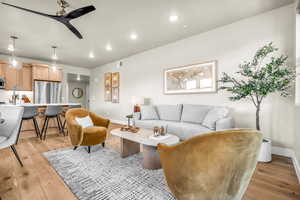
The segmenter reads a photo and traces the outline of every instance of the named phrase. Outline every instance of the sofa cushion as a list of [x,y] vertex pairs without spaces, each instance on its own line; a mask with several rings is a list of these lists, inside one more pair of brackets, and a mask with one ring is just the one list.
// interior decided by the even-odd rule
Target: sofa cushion
[[208,133],[213,132],[212,130],[199,124],[188,123],[184,122],[170,122],[170,120],[167,124],[167,132],[171,134],[177,135],[181,140],[185,140],[190,138],[194,136],[200,135]]
[[180,121],[181,117],[182,107],[181,103],[180,105],[158,105],[157,108],[158,113],[160,120],[175,121]]
[[137,120],[135,123],[136,126],[140,128],[149,129],[153,129],[154,126],[165,126],[167,125],[167,121],[157,120]]
[[221,119],[226,118],[224,117],[228,116],[229,110],[227,108],[223,107],[216,107],[210,110],[209,111],[205,117],[202,124],[207,127],[211,129],[215,129],[216,127],[216,122]]
[[149,105],[142,105],[141,108],[141,119],[144,120],[157,120],[159,119],[155,106]]
[[199,105],[192,105],[184,104],[183,107],[181,119],[182,122],[188,122],[201,124],[203,121],[205,117],[208,112],[212,107],[213,106]]

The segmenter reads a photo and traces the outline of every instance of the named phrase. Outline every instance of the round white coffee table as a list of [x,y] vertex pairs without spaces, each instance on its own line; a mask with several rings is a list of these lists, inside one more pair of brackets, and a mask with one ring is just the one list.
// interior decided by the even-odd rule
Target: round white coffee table
[[142,145],[143,158],[143,162],[142,164],[143,168],[148,169],[152,169],[152,170],[161,168],[159,153],[157,150],[157,146],[159,143],[163,143],[169,145],[173,145],[179,142],[180,141],[179,137],[176,136],[171,134],[168,134],[164,137],[158,138],[150,137],[153,136],[153,131],[151,130],[144,129],[140,129],[139,132],[135,133],[121,131],[120,129],[115,129],[111,131],[112,135],[120,137],[121,141],[121,157],[124,158],[134,154],[140,152],[140,146]]

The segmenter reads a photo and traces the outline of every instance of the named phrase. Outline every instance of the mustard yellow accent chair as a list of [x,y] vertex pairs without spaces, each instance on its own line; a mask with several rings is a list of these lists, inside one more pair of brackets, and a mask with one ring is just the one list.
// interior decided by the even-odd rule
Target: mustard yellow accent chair
[[159,144],[158,148],[160,155],[161,162],[169,188],[178,200],[241,200],[245,192],[256,167],[258,155],[262,141],[262,134],[254,130],[229,130],[216,132],[191,138],[183,142],[173,146],[168,146],[164,144]]
[[[102,142],[103,147],[104,147],[107,131],[110,121],[110,120],[101,117],[85,109],[79,108],[75,108],[73,109],[69,109],[66,113],[66,120],[69,136],[71,140],[72,145],[74,146],[74,150],[79,146],[88,146],[88,151],[90,154],[90,147],[94,145],[101,144]],[[92,120],[94,125],[93,127],[83,128],[77,123],[75,119],[76,117],[81,118],[88,116],[89,115]]]

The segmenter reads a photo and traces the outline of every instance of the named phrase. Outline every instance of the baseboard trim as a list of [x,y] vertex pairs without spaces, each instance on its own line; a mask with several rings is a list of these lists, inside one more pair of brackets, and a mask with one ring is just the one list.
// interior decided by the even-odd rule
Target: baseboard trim
[[272,154],[283,156],[291,158],[294,166],[294,170],[295,169],[299,184],[300,184],[300,165],[295,153],[292,149],[279,147],[273,146],[272,149]]

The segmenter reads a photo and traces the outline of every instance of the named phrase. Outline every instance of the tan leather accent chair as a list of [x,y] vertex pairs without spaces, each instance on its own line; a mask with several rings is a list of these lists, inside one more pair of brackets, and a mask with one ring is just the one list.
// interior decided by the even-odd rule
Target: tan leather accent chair
[[[73,108],[75,109],[71,109],[66,112],[66,120],[69,136],[71,140],[72,145],[74,146],[74,150],[79,146],[88,146],[88,151],[90,154],[90,146],[96,145],[102,143],[103,147],[104,147],[107,131],[108,125],[109,127],[110,120],[101,117],[85,109],[79,108]],[[75,118],[77,117],[82,118],[87,116],[89,115],[92,120],[94,125],[93,127],[83,128],[76,122]]]
[[252,130],[227,130],[194,137],[176,145],[172,146],[168,146],[164,144],[159,144],[158,148],[163,169],[168,185],[172,192],[178,200],[241,200],[245,192],[256,167],[258,155],[262,141],[262,135],[258,131]]

